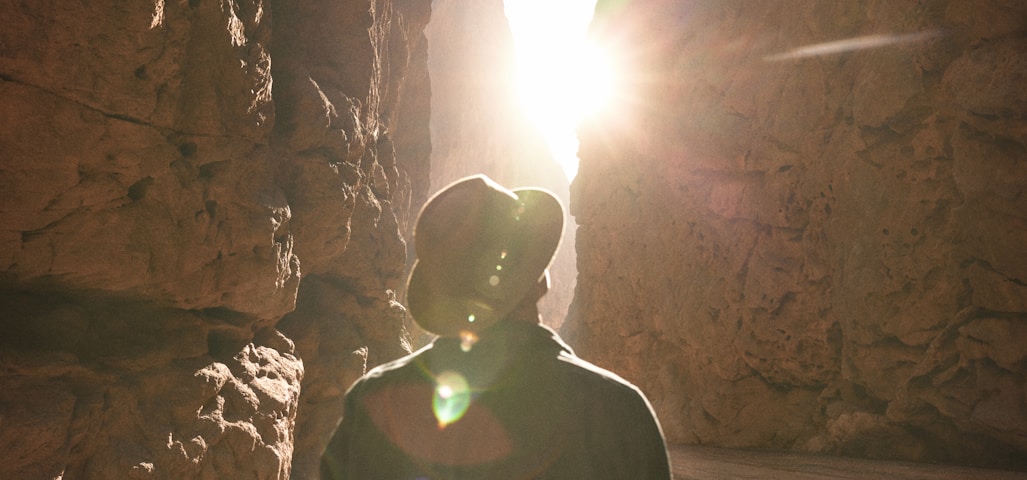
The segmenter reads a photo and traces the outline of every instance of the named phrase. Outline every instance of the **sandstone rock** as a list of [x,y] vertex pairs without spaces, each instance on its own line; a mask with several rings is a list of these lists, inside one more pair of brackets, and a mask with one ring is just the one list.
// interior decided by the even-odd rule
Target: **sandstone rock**
[[1013,87],[1027,81],[1027,63],[1022,54],[1027,42],[1021,38],[995,41],[970,50],[956,60],[946,69],[943,81],[960,108],[978,115],[989,115],[1014,116],[1027,108],[1027,94],[1021,89]]
[[403,353],[405,312],[395,300],[406,262],[404,237],[413,208],[428,194],[428,118],[423,106],[429,93],[423,32],[431,11],[429,1],[273,2],[262,0],[227,2],[200,1],[135,4],[3,4],[0,13],[9,24],[0,35],[0,153],[0,308],[0,438],[1,478],[313,478],[325,435],[342,414],[330,404],[370,362],[383,362]]
[[[247,334],[248,327],[227,324],[222,317],[167,308],[155,309],[146,301],[127,302],[118,298],[72,297],[53,292],[43,296],[36,294],[4,294],[4,304],[13,315],[4,319],[3,364],[4,378],[3,443],[10,445],[11,460],[0,468],[6,478],[54,478],[64,475],[86,478],[213,478],[212,472],[238,471],[241,464],[253,464],[247,475],[257,478],[288,478],[292,453],[292,435],[303,370],[302,362],[296,358],[287,340],[269,329]],[[61,336],[52,331],[77,326]],[[31,448],[22,454],[16,446]]]
[[63,472],[68,453],[67,441],[77,398],[60,386],[40,384],[33,385],[29,381],[7,385],[13,387],[0,394],[0,404],[4,414],[0,419],[3,432],[0,436],[0,448],[4,448],[6,464],[0,471],[6,471],[11,478],[18,474],[23,478],[59,478]]
[[[885,2],[599,2],[592,32],[621,62],[623,103],[615,114],[582,125],[581,171],[573,187],[572,209],[577,223],[579,284],[564,333],[581,353],[639,383],[653,401],[670,441],[709,445],[806,450],[872,457],[1024,468],[1027,403],[1023,395],[1024,309],[1025,187],[1027,183],[1022,92],[1024,58],[1022,2],[998,2],[976,10],[954,0],[905,5]],[[805,46],[875,35],[917,34],[892,45],[804,57],[781,55]]]
[[304,1],[272,3],[278,13],[273,57],[283,59],[273,70],[283,101],[272,140],[277,152],[276,175],[292,209],[296,253],[306,266],[297,308],[280,322],[280,329],[296,342],[296,350],[306,369],[295,430],[293,478],[316,478],[321,454],[342,414],[341,395],[366,369],[404,354],[410,346],[405,311],[399,303],[407,261],[407,242],[413,210],[423,202],[428,192],[428,112],[423,108],[428,90],[426,47],[423,32],[431,14],[430,1],[382,1],[330,2]]
[[[33,45],[0,54],[0,67],[5,70],[2,94],[13,107],[5,110],[5,145],[12,145],[4,165],[4,229],[22,233],[20,240],[5,234],[10,255],[4,273],[11,281],[52,283],[70,288],[118,292],[188,309],[220,306],[272,320],[293,308],[299,272],[287,228],[290,212],[273,180],[270,151],[254,140],[270,132],[270,72],[251,63],[265,61],[266,29],[258,14],[246,27],[234,10],[224,11],[204,3],[194,11],[178,11],[178,4],[145,13],[133,8],[95,18],[105,7],[84,11],[84,7],[8,6],[16,24],[34,30]],[[209,39],[172,36],[160,52],[162,30],[189,25],[193,14]],[[151,63],[163,65],[169,57],[178,64],[167,76],[155,77],[145,73]],[[218,62],[231,66],[212,76],[209,67]],[[214,84],[231,93],[217,97]],[[211,48],[193,52],[202,41]]]

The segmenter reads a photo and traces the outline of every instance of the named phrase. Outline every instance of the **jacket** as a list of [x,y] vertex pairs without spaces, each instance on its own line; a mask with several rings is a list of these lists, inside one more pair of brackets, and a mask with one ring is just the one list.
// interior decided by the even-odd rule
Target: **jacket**
[[321,479],[352,479],[616,479],[620,480],[671,479],[671,472],[662,431],[649,403],[640,390],[618,376],[578,358],[556,333],[542,325],[508,320],[486,330],[474,345],[451,338],[441,338],[411,355],[373,369],[355,383],[346,393],[344,416],[322,458]]

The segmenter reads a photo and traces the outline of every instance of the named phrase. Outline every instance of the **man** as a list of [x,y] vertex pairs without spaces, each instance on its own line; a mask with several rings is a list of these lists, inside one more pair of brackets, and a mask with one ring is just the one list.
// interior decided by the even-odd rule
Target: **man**
[[408,309],[416,323],[439,337],[430,345],[406,357],[371,370],[346,393],[344,416],[322,458],[321,479],[618,479],[622,480],[671,479],[671,474],[662,431],[646,398],[638,389],[617,376],[576,357],[556,333],[541,325],[536,303],[549,289],[547,269],[559,243],[563,226],[563,207],[551,193],[537,189],[508,190],[480,174],[455,182],[433,197],[418,216],[414,237],[417,260],[408,282]]

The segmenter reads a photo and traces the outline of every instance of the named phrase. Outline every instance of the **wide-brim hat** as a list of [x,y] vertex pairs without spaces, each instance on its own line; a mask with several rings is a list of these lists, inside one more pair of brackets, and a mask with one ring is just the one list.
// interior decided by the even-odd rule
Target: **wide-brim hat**
[[558,247],[562,234],[564,218],[563,207],[555,195],[543,189],[531,188],[508,190],[484,175],[476,175],[456,181],[441,190],[429,200],[419,214],[414,233],[414,242],[417,258],[410,275],[407,287],[407,309],[421,328],[436,335],[454,337],[466,332],[480,332],[504,318],[535,286],[545,273]]

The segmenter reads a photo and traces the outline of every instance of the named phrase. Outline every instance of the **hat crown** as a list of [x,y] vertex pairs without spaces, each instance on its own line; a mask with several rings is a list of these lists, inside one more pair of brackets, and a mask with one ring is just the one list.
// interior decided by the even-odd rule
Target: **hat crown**
[[455,336],[467,331],[480,331],[500,320],[520,301],[543,275],[558,247],[563,227],[563,207],[554,195],[542,189],[507,190],[484,175],[477,175],[456,181],[439,192],[423,208],[416,223],[414,238],[417,259],[408,284],[408,309],[419,325],[430,332],[445,336]]

